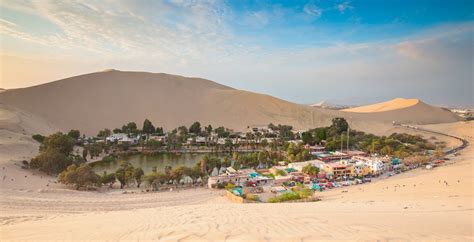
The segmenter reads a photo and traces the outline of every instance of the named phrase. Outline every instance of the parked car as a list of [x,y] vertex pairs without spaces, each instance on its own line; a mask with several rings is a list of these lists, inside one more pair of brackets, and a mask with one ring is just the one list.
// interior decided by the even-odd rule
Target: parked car
[[363,181],[366,182],[371,182],[371,178],[364,178]]

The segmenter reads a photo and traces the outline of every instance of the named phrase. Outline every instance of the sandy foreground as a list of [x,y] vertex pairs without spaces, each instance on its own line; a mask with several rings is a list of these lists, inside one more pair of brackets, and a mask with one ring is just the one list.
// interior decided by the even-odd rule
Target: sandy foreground
[[[322,198],[322,202],[310,203],[261,204],[234,204],[223,198],[221,192],[203,189],[145,194],[131,194],[87,192],[72,191],[54,183],[52,178],[19,168],[20,161],[34,155],[38,145],[30,142],[28,136],[6,130],[1,130],[0,141],[0,240],[134,240],[197,241],[219,240],[234,241],[303,241],[326,240],[392,240],[396,241],[413,240],[425,240],[472,241],[474,228],[473,171],[474,152],[471,146],[454,159],[457,163],[432,170],[417,170],[372,183],[318,193]],[[473,123],[456,123],[424,126],[428,128],[464,137],[474,143]]]

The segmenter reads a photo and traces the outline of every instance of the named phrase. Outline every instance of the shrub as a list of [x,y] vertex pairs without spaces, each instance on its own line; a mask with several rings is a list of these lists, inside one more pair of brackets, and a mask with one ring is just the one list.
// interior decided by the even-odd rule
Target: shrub
[[101,176],[100,181],[103,185],[108,184],[110,188],[115,183],[116,179],[115,173],[108,173],[104,171],[104,174]]
[[314,193],[314,191],[308,188],[303,188],[305,189],[300,190],[297,192],[301,198],[306,198],[311,197]]
[[268,202],[272,203],[283,202],[295,200],[301,199],[299,193],[293,191],[289,191],[280,195],[269,199]]
[[288,174],[286,172],[282,170],[276,169],[275,174],[275,176],[285,176]]
[[38,169],[48,174],[57,174],[65,170],[69,166],[73,163],[72,159],[66,155],[55,150],[47,150],[49,151],[42,152],[37,156],[31,160],[30,165],[31,168]]
[[61,183],[68,185],[74,185],[76,189],[100,184],[100,176],[96,174],[88,164],[83,164],[78,167],[76,165],[72,165],[68,166],[66,170],[65,170],[59,174],[58,179]]
[[235,185],[231,183],[227,183],[227,185],[225,187],[226,190],[230,190],[236,187],[235,186]]
[[31,137],[36,141],[40,143],[44,143],[43,142],[45,138],[45,136],[38,134],[36,134]]
[[252,201],[260,201],[260,199],[258,195],[254,194],[248,194],[245,196],[247,200]]

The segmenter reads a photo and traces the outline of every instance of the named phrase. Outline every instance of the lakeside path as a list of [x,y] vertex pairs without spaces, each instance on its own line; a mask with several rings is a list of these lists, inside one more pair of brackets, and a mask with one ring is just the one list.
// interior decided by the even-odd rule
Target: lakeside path
[[[199,189],[195,191],[149,194],[105,194],[57,190],[47,191],[8,190],[7,197],[20,196],[24,201],[6,202],[1,211],[0,240],[25,240],[36,241],[44,239],[49,240],[128,240],[199,241],[219,240],[234,241],[265,241],[366,240],[425,240],[470,241],[474,239],[473,214],[473,174],[474,150],[469,146],[453,159],[454,164],[437,168],[433,170],[415,170],[373,183],[333,190],[321,193],[323,201],[312,203],[257,204],[236,204],[228,202],[218,193],[209,193],[209,190]],[[472,136],[473,122],[426,126],[424,128],[461,137],[472,143],[474,139]]]

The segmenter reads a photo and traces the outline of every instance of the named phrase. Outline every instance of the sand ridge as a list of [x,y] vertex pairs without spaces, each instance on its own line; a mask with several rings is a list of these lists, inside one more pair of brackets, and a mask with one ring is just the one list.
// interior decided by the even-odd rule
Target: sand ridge
[[198,120],[203,125],[210,124],[214,127],[224,126],[239,131],[247,131],[249,126],[266,124],[270,123],[291,125],[297,130],[319,127],[329,125],[334,117],[346,117],[354,127],[364,131],[371,130],[369,123],[391,125],[392,121],[425,124],[454,122],[459,120],[457,116],[448,111],[422,103],[407,108],[382,112],[363,113],[347,112],[318,108],[297,104],[270,96],[232,88],[207,80],[160,73],[133,72],[110,70],[106,72],[97,72],[69,78],[37,86],[10,90],[0,93],[0,103],[11,106],[42,119],[65,132],[75,128],[88,135],[96,135],[98,131],[106,128],[113,129],[131,121],[136,122],[140,127],[144,119],[149,119],[157,126],[162,126],[168,130],[184,125],[188,126]]
[[379,103],[363,106],[347,109],[342,110],[342,111],[349,112],[368,113],[389,111],[411,107],[418,104],[421,100],[415,99],[396,98],[385,102]]

